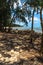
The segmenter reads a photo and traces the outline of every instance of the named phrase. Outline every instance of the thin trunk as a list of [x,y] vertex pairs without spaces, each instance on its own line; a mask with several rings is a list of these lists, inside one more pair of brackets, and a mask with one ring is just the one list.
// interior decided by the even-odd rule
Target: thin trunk
[[33,32],[33,28],[34,20],[34,12],[33,10],[32,19],[32,24],[31,29]]
[[12,20],[11,23],[9,25],[8,32],[11,32]]
[[9,24],[8,32],[11,32],[11,24]]
[[32,45],[33,48],[33,30],[34,18],[34,9],[33,11],[32,17],[32,21],[31,32],[31,38],[30,42]]
[[38,13],[38,6],[37,8],[37,15]]
[[41,43],[41,56],[43,53],[43,24],[42,13],[42,7],[40,10],[40,19],[41,23],[42,31]]

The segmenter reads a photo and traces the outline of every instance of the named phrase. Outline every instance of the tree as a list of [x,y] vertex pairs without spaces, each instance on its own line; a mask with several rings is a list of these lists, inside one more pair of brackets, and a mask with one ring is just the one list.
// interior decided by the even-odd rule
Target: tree
[[25,4],[29,5],[29,7],[33,8],[33,12],[31,14],[32,18],[32,22],[31,31],[31,37],[30,35],[31,39],[30,42],[32,45],[33,47],[33,29],[34,19],[34,15],[36,8],[36,3],[37,5],[36,0],[27,0]]
[[41,23],[42,31],[41,43],[41,54],[43,57],[43,21],[42,16],[43,4],[43,0],[40,0],[40,4],[39,2],[40,8],[40,19]]
[[[29,16],[28,14],[29,17],[31,13],[30,11],[27,11],[27,7],[25,8],[23,4],[21,8],[20,8],[18,0],[7,0],[9,1],[5,0],[1,0],[0,3],[0,12],[1,22],[0,23],[2,24],[1,27],[3,24],[3,29],[5,26],[5,30],[7,25],[9,28],[9,30],[13,22],[17,22],[15,21],[18,20],[22,22],[26,23],[27,26],[27,21],[25,17],[28,12]],[[15,10],[14,6],[14,4],[15,2],[17,6]],[[14,13],[13,18],[11,18],[12,13]]]
[[[22,7],[19,6],[18,2],[16,2],[17,7],[15,9],[13,4],[12,6],[12,10],[11,10],[14,14],[12,19],[12,23],[14,21],[15,23],[17,19],[18,20],[27,24],[25,25],[29,24],[28,23],[25,17],[26,17],[26,15],[29,17],[30,17],[31,11],[29,9],[27,12],[27,8],[26,5],[22,5]],[[15,2],[15,1],[14,0],[14,2]],[[27,15],[27,14],[28,14],[29,15]]]
[[[9,3],[5,0],[0,0],[0,16],[1,18],[0,19],[1,23],[0,21],[1,27],[1,31],[2,29],[3,31],[4,27],[8,26],[10,22],[9,19],[11,19],[10,11],[10,7]],[[3,29],[2,28],[3,26]]]
[[[30,0],[30,4],[29,2],[30,6],[34,6],[32,7],[37,8],[37,12],[38,14],[38,9],[40,9],[40,18],[42,30],[42,34],[41,43],[41,55],[43,55],[43,21],[42,16],[43,4],[43,0]],[[32,30],[33,28],[33,23],[32,24]],[[33,22],[33,18],[32,21]]]

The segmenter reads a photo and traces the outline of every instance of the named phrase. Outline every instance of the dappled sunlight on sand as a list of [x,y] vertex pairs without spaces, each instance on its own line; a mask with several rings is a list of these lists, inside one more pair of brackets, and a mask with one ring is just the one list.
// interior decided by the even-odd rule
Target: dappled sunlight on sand
[[[37,65],[41,65],[41,62],[37,61],[37,59],[34,58],[39,57],[40,55],[38,50],[40,50],[41,36],[40,35],[36,35],[36,33],[33,34],[36,35],[36,36],[33,37],[34,48],[31,48],[32,45],[31,45],[31,43],[30,43],[30,32],[29,31],[22,31],[23,32],[19,31],[19,33],[18,32],[17,33],[11,34],[11,33],[7,33],[5,34],[5,33],[2,33],[2,34],[0,33],[0,63],[6,63],[4,65],[8,64],[7,65],[11,65],[11,64],[16,65],[15,63],[16,63],[19,65],[21,64],[21,65],[27,65],[27,64],[30,64],[31,65],[31,64],[34,65],[34,63],[38,63]],[[20,64],[18,64],[19,62]],[[24,63],[22,64],[22,63]],[[20,32],[21,32],[21,33]],[[34,59],[35,59],[35,60]]]
[[28,60],[30,58],[34,58],[35,56],[39,56],[39,54],[34,51],[32,52],[25,51],[21,49],[19,52],[13,50],[13,49],[10,51],[4,51],[4,55],[6,56],[7,54],[7,57],[4,57],[1,53],[0,56],[0,61],[8,63],[9,61],[9,63],[18,62],[21,60],[19,59],[23,59]]

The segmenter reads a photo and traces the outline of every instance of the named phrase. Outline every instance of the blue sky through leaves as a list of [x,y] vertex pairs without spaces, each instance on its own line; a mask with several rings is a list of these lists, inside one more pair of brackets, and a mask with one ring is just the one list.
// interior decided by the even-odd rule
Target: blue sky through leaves
[[[34,30],[37,31],[41,32],[41,28],[40,19],[40,14],[37,14],[35,11],[34,18]],[[31,27],[31,22],[33,21],[30,21],[29,23],[28,18],[26,18],[28,22],[28,26],[27,26],[23,24],[25,23],[20,22],[16,21],[16,25],[17,23],[18,22],[18,24],[23,25],[24,25],[24,27],[24,29],[30,29]],[[27,0],[19,0],[19,6],[23,6],[21,5]],[[43,16],[43,11],[42,14]]]

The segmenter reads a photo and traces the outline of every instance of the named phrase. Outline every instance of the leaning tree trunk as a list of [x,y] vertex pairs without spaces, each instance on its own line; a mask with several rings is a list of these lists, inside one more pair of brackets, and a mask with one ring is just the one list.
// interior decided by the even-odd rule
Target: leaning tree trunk
[[34,11],[36,10],[33,10],[32,18],[32,22],[31,26],[32,24],[31,29],[31,38],[30,43],[32,44],[32,48],[34,46],[33,43],[33,30],[34,18]]
[[42,7],[40,10],[40,19],[41,23],[42,31],[41,43],[41,57],[43,53],[43,24],[42,13]]

